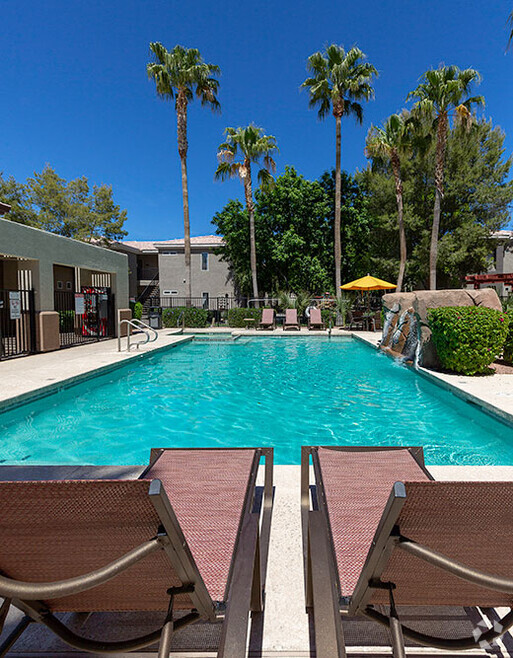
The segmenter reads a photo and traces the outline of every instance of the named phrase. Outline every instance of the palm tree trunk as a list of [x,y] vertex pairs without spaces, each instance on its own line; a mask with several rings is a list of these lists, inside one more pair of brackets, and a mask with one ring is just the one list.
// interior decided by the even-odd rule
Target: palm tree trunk
[[398,217],[398,222],[400,249],[400,261],[397,282],[396,292],[401,292],[403,283],[407,257],[407,252],[406,239],[403,215],[403,188],[400,169],[400,162],[398,154],[394,152],[391,158],[392,167],[395,181],[396,198]]
[[336,120],[336,160],[335,183],[335,201],[334,224],[334,247],[335,269],[335,290],[337,298],[341,297],[341,206],[341,116],[335,116]]
[[443,197],[443,188],[445,156],[448,122],[447,112],[443,112],[439,116],[438,120],[436,152],[435,171],[435,196],[433,216],[433,221],[431,237],[429,266],[430,276],[430,290],[436,290],[437,284],[437,268],[438,246],[441,209],[441,200]]
[[[254,208],[252,193],[251,166],[249,161],[245,161],[245,166],[246,174],[244,178],[244,185],[247,209],[249,218],[250,240],[250,261],[252,280],[253,297],[256,301],[259,297],[257,274],[256,245],[255,229]],[[257,300],[254,305],[257,307],[261,306]]]
[[188,192],[187,161],[187,152],[188,148],[187,135],[187,99],[184,93],[178,91],[176,106],[177,114],[177,127],[178,147],[181,163],[182,194],[183,198],[184,238],[185,271],[186,285],[186,306],[191,306],[192,290],[192,277],[191,258],[190,235],[189,205]]

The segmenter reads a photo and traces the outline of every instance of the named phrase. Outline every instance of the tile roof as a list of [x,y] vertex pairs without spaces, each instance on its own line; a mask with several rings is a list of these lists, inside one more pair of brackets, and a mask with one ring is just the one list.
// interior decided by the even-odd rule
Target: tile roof
[[[184,246],[184,238],[177,238],[164,241],[123,241],[121,244],[146,252],[157,252],[159,248],[177,246]],[[204,236],[197,236],[191,237],[191,246],[218,246],[222,244],[223,238],[217,235],[206,235]]]

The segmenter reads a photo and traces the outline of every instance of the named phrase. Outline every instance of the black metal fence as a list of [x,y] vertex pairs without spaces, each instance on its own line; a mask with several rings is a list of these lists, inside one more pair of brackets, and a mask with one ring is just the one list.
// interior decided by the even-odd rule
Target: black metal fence
[[0,360],[12,357],[25,355],[36,352],[36,328],[34,298],[34,290],[14,290],[0,289]]
[[188,305],[197,308],[202,308],[211,311],[221,311],[243,306],[245,301],[234,297],[192,297],[189,304],[186,297],[170,296],[164,297],[155,297],[150,299],[149,304],[150,307],[165,309],[169,308],[184,307]]
[[61,348],[115,337],[115,313],[114,296],[109,289],[89,288],[83,288],[82,293],[75,293],[71,291],[54,291],[55,310],[59,313],[59,331]]

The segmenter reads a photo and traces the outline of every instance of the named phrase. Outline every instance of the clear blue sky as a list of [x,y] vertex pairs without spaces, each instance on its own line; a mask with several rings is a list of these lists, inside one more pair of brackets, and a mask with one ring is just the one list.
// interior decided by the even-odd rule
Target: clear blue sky
[[277,159],[279,172],[289,163],[309,178],[315,178],[334,164],[334,121],[331,117],[320,124],[308,106],[307,93],[299,91],[308,55],[333,41],[348,47],[357,43],[380,72],[375,100],[365,107],[364,126],[356,126],[352,118],[343,121],[343,167],[351,172],[366,165],[363,150],[367,128],[400,108],[422,72],[442,62],[480,69],[484,79],[479,91],[486,97],[486,115],[507,132],[506,153],[513,151],[513,50],[505,55],[508,31],[506,21],[513,4],[508,0],[369,0],[362,2],[296,0],[237,2],[126,0],[3,0],[1,4],[2,40],[1,46],[0,171],[22,181],[49,162],[67,180],[85,174],[92,182],[113,184],[115,201],[128,210],[129,239],[163,239],[182,236],[182,204],[174,106],[157,99],[153,84],[145,75],[149,41],[160,41],[169,48],[177,44],[199,48],[205,59],[221,66],[221,116],[193,102],[189,117],[189,183],[192,235],[212,233],[211,218],[230,198],[243,196],[239,182],[213,182],[217,148],[225,127],[255,122],[277,138],[281,152]]

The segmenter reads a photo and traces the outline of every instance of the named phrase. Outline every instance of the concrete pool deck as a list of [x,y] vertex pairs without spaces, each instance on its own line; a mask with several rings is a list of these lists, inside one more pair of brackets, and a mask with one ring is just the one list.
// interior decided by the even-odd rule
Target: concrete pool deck
[[[265,613],[262,618],[255,618],[250,639],[250,658],[304,658],[315,655],[311,646],[311,629],[304,605],[300,505],[300,466],[275,466],[275,502],[271,532]],[[117,341],[107,341],[0,363],[0,406],[16,404],[32,396],[42,389],[47,393],[88,376],[98,369],[114,368],[127,361],[190,340],[190,336],[173,334],[171,330],[161,330],[157,341],[129,354],[117,352]],[[428,372],[456,394],[478,396],[484,406],[489,403],[513,418],[513,376],[504,375],[482,378],[469,378]],[[69,466],[0,466],[0,480],[26,479],[137,477],[143,466],[91,467]],[[8,655],[34,657],[91,655],[72,650],[51,635],[46,629],[32,626]],[[184,658],[209,658],[216,655],[215,646],[219,625],[189,629],[178,635],[173,656]],[[441,480],[500,480],[513,481],[513,466],[428,466],[434,477]],[[365,622],[350,622],[348,649],[350,655],[390,656],[390,650],[382,636],[369,629]],[[72,621],[91,636],[109,635],[110,620],[107,615],[94,614],[89,617],[75,615]],[[150,615],[127,615],[112,625],[112,632],[128,626],[134,634],[155,628],[155,617]],[[410,647],[408,656],[455,655],[489,655],[486,651],[446,652]],[[368,332],[352,332],[356,337],[372,345],[376,344],[380,334]],[[4,634],[13,627],[21,613],[10,611]],[[282,329],[272,332],[236,331],[243,335],[284,335]],[[512,644],[500,643],[503,656],[513,656]],[[136,656],[157,655],[151,650],[127,655]],[[305,330],[300,335],[326,335],[326,332],[309,332]],[[337,335],[350,337],[350,333],[337,331]],[[299,332],[286,332],[285,336],[297,336]],[[231,330],[221,329],[222,334]]]

